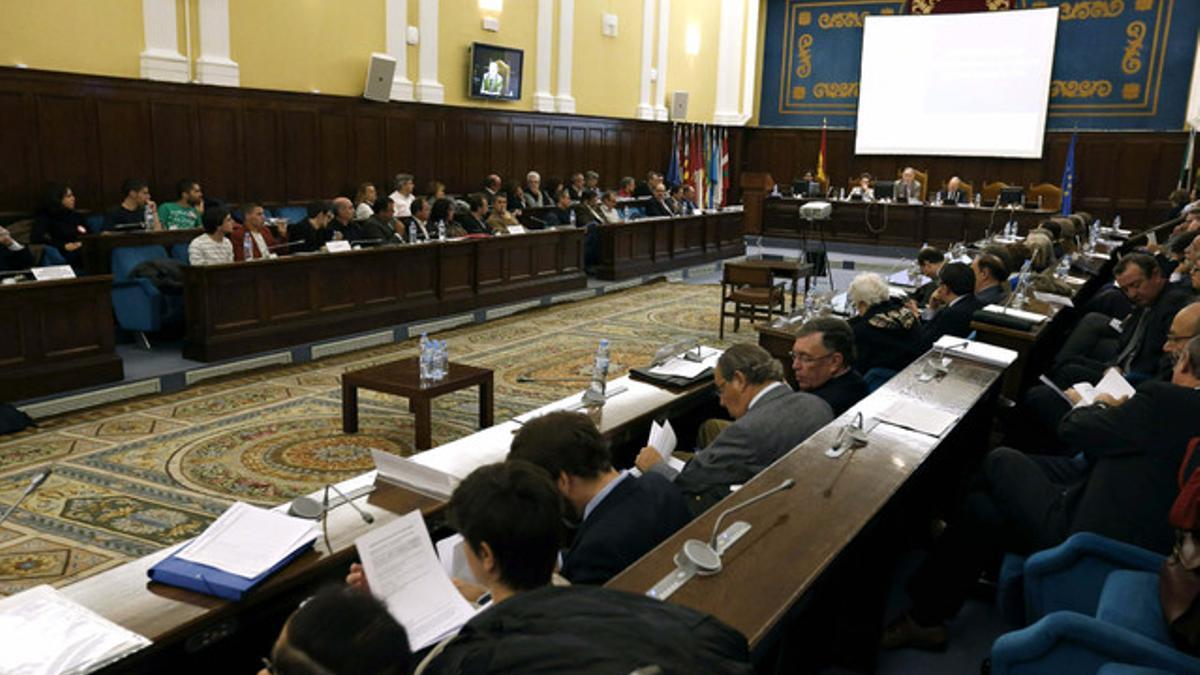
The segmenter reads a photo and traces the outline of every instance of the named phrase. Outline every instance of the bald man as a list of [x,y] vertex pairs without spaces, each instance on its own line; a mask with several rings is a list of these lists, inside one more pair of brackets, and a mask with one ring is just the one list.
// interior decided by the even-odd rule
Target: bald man
[[363,238],[360,225],[353,220],[354,214],[354,206],[352,201],[345,197],[337,197],[332,202],[334,217],[330,225],[331,229],[336,233],[340,234],[343,239],[351,242]]
[[967,202],[967,196],[961,186],[961,181],[959,177],[955,176],[947,181],[946,189],[943,195],[942,204],[958,204]]

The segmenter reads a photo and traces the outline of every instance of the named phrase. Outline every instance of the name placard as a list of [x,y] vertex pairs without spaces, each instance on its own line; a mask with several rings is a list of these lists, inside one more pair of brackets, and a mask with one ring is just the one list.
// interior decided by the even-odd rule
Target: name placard
[[350,242],[345,240],[336,240],[326,243],[326,250],[331,253],[345,252],[353,250],[352,249]]
[[34,277],[37,281],[49,280],[72,279],[76,278],[74,271],[70,265],[57,265],[53,266],[37,267],[30,269]]

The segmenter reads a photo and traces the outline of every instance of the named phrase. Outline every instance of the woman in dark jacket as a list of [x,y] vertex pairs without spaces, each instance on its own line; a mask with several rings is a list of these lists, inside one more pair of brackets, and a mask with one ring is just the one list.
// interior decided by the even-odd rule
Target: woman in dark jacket
[[850,321],[854,333],[858,355],[854,366],[864,374],[872,368],[885,368],[899,371],[907,366],[924,351],[919,325],[919,317],[903,305],[903,298],[897,299],[891,297],[888,283],[879,274],[865,273],[857,276],[851,284],[847,292],[849,305],[857,310],[858,315]]
[[79,237],[88,232],[83,216],[75,210],[76,198],[70,186],[58,183],[51,183],[46,186],[41,207],[36,215],[30,238],[31,243],[54,246],[72,266],[78,269],[82,267],[81,244]]

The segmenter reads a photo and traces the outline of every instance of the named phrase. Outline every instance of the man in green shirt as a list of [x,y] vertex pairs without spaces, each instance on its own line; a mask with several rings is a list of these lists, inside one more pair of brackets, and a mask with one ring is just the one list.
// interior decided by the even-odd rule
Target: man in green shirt
[[162,205],[159,209],[159,218],[164,228],[169,230],[178,229],[187,229],[199,227],[204,208],[203,203],[203,195],[200,184],[192,179],[186,178],[179,181],[177,188],[179,199]]

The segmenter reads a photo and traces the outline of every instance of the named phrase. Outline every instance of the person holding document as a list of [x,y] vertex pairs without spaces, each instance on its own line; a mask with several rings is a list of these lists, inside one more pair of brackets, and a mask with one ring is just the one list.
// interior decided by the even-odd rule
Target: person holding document
[[[563,499],[543,469],[522,460],[512,460],[477,468],[456,487],[446,508],[448,520],[464,537],[466,558],[473,575],[491,592],[490,604],[463,625],[456,635],[436,645],[414,672],[428,675],[472,672],[532,674],[570,672],[586,672],[627,673],[652,663],[667,672],[752,674],[747,643],[741,634],[711,617],[685,607],[626,592],[591,586],[555,586],[550,583],[557,559]],[[362,590],[367,585],[360,568],[353,568],[348,582]]]
[[760,346],[740,342],[726,350],[721,356],[714,371],[714,381],[721,403],[735,420],[718,426],[721,430],[707,447],[698,450],[680,472],[669,466],[658,449],[648,446],[641,450],[636,460],[637,467],[644,472],[656,472],[671,479],[684,494],[693,513],[698,515],[730,493],[730,486],[743,484],[834,418],[829,404],[813,394],[792,391],[785,382],[780,362]]
[[958,612],[980,572],[1005,552],[1025,554],[1054,547],[1076,532],[1088,531],[1164,554],[1171,552],[1176,537],[1166,517],[1179,490],[1178,473],[1191,439],[1200,436],[1200,423],[1194,412],[1200,409],[1200,337],[1192,337],[1180,351],[1169,382],[1150,381],[1142,383],[1128,400],[1101,395],[1094,404],[1075,408],[1066,415],[1059,428],[1061,438],[1083,454],[1083,458],[1030,455],[1002,446],[986,456],[979,480],[907,587],[913,606],[885,629],[882,647],[945,648],[949,635],[945,623]]
[[664,477],[654,473],[638,476],[613,468],[607,442],[588,416],[579,412],[557,411],[535,418],[526,423],[514,438],[508,457],[512,460],[524,460],[540,467],[548,473],[579,522],[573,542],[563,557],[562,575],[575,584],[604,584],[691,520],[691,514],[679,491]]

